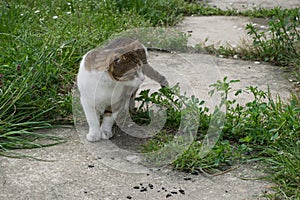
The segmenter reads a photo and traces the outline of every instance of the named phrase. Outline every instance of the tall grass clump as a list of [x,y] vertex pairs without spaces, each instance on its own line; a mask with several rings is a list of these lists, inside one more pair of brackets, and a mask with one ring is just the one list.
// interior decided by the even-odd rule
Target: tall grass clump
[[136,1],[128,0],[116,0],[116,4],[118,8],[122,11],[128,12],[133,12],[138,14],[143,17],[147,20],[149,20],[151,24],[155,25],[162,25],[167,26],[176,24],[182,19],[183,15],[184,8],[186,4],[184,0],[155,0],[157,1],[149,0],[134,0]]
[[113,34],[131,28],[151,25],[144,18],[132,12],[120,12],[114,1],[49,1],[31,1],[17,0],[15,1],[1,1],[0,6],[0,14],[1,18],[0,29],[0,141],[0,153],[8,155],[9,150],[20,148],[29,148],[43,146],[43,142],[38,142],[38,138],[47,138],[53,140],[46,145],[64,141],[60,138],[37,133],[39,129],[50,128],[54,125],[70,123],[71,105],[71,89],[74,84],[80,58],[85,52],[99,45]]

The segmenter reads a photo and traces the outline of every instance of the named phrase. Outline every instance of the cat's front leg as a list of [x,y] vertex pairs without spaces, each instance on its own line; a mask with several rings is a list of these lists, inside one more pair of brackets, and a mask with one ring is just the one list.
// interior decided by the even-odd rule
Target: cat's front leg
[[86,134],[86,139],[90,142],[94,142],[98,141],[102,139],[103,132],[100,127],[99,118],[99,114],[96,109],[94,104],[83,98],[81,98],[81,101],[85,114],[89,127],[89,131],[87,135]]

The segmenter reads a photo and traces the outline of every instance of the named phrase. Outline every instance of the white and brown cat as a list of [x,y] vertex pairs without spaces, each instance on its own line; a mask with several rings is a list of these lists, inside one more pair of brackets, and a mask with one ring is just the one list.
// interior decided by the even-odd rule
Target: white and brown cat
[[[113,136],[112,129],[114,122],[121,110],[124,109],[134,108],[134,102],[135,94],[141,84],[145,80],[145,75],[159,83],[162,86],[168,86],[168,82],[166,78],[154,69],[147,61],[147,49],[137,40],[126,38],[120,38],[115,40],[114,40],[105,47],[101,49],[95,49],[90,51],[83,56],[77,78],[77,83],[80,93],[80,98],[89,127],[89,131],[86,137],[88,141],[93,142],[103,139],[108,139]],[[101,126],[100,123],[100,116],[103,116]]]

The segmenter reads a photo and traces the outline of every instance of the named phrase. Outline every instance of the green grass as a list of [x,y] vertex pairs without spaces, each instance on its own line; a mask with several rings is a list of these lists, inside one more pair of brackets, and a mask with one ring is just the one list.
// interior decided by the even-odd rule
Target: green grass
[[[277,8],[269,10],[264,9],[242,12],[235,10],[226,11],[197,4],[189,4],[181,0],[166,0],[151,1],[141,0],[73,1],[46,0],[42,1],[24,0],[1,1],[0,6],[1,21],[0,28],[0,155],[15,157],[23,157],[13,149],[42,147],[65,142],[65,138],[41,133],[40,129],[47,129],[59,125],[72,123],[72,96],[71,92],[76,76],[79,61],[85,52],[100,45],[113,35],[117,36],[121,32],[139,27],[172,26],[179,22],[184,15],[240,15],[254,17],[263,17],[269,19],[270,29],[262,32],[249,25],[245,27],[253,37],[253,45],[239,50],[233,49],[208,47],[204,49],[211,53],[231,56],[238,54],[240,58],[265,61],[278,65],[299,66],[299,28],[299,9],[285,10]],[[299,117],[300,113],[299,100],[296,96],[287,103],[283,103],[279,97],[275,100],[271,99],[268,91],[262,91],[250,86],[245,90],[253,94],[253,100],[243,107],[224,97],[223,103],[227,106],[226,120],[220,137],[209,154],[201,155],[202,142],[212,118],[207,108],[203,107],[203,101],[181,97],[182,102],[176,101],[177,95],[167,88],[151,96],[146,91],[139,97],[139,101],[157,103],[168,107],[168,116],[165,128],[144,146],[145,152],[154,151],[167,145],[165,153],[177,147],[183,141],[170,142],[179,126],[182,113],[181,106],[185,105],[185,112],[198,110],[198,129],[195,138],[188,149],[174,160],[173,165],[177,170],[214,172],[218,170],[224,171],[237,163],[259,160],[266,164],[266,168],[270,174],[268,178],[277,184],[277,195],[293,199],[299,198],[299,134]],[[138,32],[146,39],[150,38],[153,46],[170,50],[186,50],[186,36],[178,33],[174,35],[161,35],[163,28]],[[229,82],[225,79],[213,85],[211,89],[225,94],[231,92],[230,87],[235,81]],[[141,123],[147,123],[147,114],[141,106],[139,115],[134,116],[137,121],[142,117]],[[265,37],[269,30],[273,37]],[[133,30],[127,33],[137,36]],[[243,95],[244,90],[240,90],[242,93],[236,95]],[[185,130],[191,130],[188,125]],[[166,156],[164,152],[159,156]]]
[[[95,1],[80,2],[54,1],[19,1],[0,3],[1,20],[0,29],[1,54],[0,59],[0,145],[1,154],[5,154],[9,150],[17,148],[31,148],[34,141],[41,136],[47,137],[36,132],[40,129],[49,128],[56,124],[70,123],[69,117],[72,111],[72,102],[71,89],[74,84],[80,58],[85,52],[99,45],[113,34],[128,29],[140,26],[147,26],[151,24],[141,16],[137,16],[135,13],[118,11],[117,5],[113,2]],[[57,137],[49,137],[56,145]]]

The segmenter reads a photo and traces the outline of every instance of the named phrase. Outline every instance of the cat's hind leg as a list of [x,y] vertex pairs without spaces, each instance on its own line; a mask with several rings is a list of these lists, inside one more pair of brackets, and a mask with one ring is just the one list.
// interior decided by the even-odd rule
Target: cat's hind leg
[[114,123],[114,118],[112,113],[110,112],[105,112],[103,116],[102,125],[101,124],[102,135],[102,139],[110,139],[113,135],[112,131],[112,127]]

